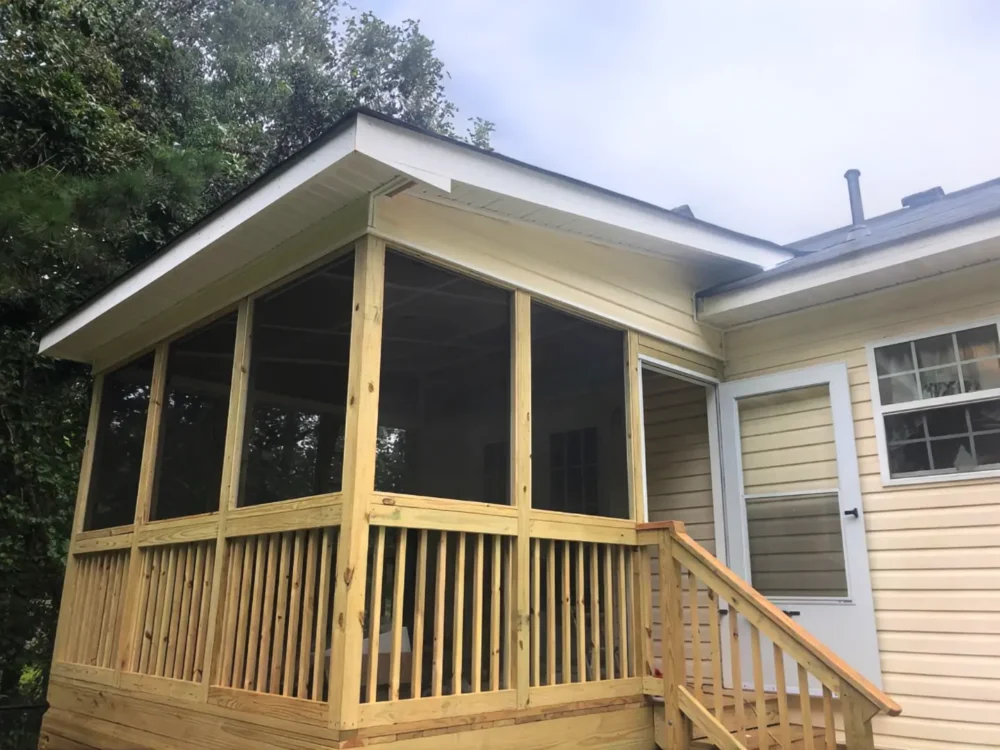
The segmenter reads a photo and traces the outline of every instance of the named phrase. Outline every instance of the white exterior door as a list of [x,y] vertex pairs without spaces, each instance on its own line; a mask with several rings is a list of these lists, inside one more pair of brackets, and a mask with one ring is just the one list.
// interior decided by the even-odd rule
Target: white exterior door
[[[718,392],[723,473],[723,498],[729,566],[806,629],[879,687],[881,679],[847,369],[841,362],[720,384]],[[796,665],[786,657],[785,675],[789,689],[798,689]],[[765,684],[774,688],[773,659],[764,658]],[[741,674],[753,675],[749,648],[745,648]],[[762,654],[771,655],[770,643],[762,637]],[[820,692],[819,683],[810,685],[810,693]],[[749,644],[749,633],[741,633],[741,642]]]

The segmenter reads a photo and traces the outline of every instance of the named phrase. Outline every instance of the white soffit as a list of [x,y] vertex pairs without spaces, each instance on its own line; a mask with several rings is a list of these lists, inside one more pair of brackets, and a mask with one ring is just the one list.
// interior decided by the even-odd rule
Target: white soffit
[[697,298],[697,317],[700,321],[723,328],[752,323],[764,319],[930,277],[962,268],[996,260],[1000,257],[1000,218],[991,218],[976,223],[926,236],[895,243],[882,248],[844,256],[823,265],[762,279],[753,285]]
[[317,222],[371,194],[383,192],[405,180],[415,183],[413,190],[450,199],[453,189],[472,187],[479,196],[495,196],[486,203],[515,204],[531,223],[660,255],[699,259],[712,268],[724,263],[729,277],[734,267],[769,269],[792,256],[776,245],[674,215],[668,211],[475,149],[372,115],[357,113],[315,144],[276,168],[151,258],[53,326],[41,339],[40,353],[88,362],[96,349],[179,304]]

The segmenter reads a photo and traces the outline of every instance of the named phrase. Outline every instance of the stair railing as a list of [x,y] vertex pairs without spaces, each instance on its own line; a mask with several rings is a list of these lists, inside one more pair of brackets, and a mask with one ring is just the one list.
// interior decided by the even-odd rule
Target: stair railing
[[[726,750],[745,750],[746,746],[836,750],[835,713],[835,695],[839,701],[847,750],[874,750],[872,718],[880,713],[895,716],[901,712],[900,706],[714,557],[686,533],[683,522],[663,522],[638,525],[642,600],[640,604],[644,634],[645,692],[664,697],[664,748],[684,748],[696,736]],[[654,618],[652,572],[657,569],[662,661],[662,685],[654,663],[653,638]],[[785,672],[786,657],[795,663],[801,694],[793,730]],[[764,692],[762,635],[772,642],[775,677],[775,693]],[[753,689],[746,689],[741,657],[741,617],[747,622],[750,643]],[[811,678],[822,690],[822,722],[813,720],[814,707],[807,686]],[[723,690],[723,638],[729,638],[731,697]],[[776,698],[777,716],[772,715],[768,707]],[[656,549],[657,561],[653,561],[651,547]]]

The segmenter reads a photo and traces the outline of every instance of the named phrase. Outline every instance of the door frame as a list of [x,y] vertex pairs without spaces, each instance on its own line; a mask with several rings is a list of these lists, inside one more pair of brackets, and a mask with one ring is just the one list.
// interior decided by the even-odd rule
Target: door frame
[[709,450],[713,512],[713,524],[717,558],[728,566],[729,561],[723,487],[723,458],[721,436],[721,415],[719,410],[718,387],[722,381],[718,378],[685,368],[640,352],[638,358],[639,367],[638,390],[641,420],[640,427],[641,444],[643,449],[642,472],[642,500],[643,516],[640,522],[648,522],[647,465],[645,458],[645,408],[642,379],[642,368],[696,385],[702,386],[706,389]]

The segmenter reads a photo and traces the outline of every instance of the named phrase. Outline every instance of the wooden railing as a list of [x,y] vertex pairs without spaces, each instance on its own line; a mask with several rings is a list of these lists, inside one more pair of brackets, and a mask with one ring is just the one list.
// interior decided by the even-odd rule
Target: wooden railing
[[[843,721],[843,741],[849,750],[870,750],[874,747],[871,720],[877,713],[900,714],[899,705],[855,671],[699,545],[685,531],[681,522],[640,525],[637,542],[644,547],[640,577],[645,591],[652,592],[652,558],[656,556],[660,626],[656,627],[653,602],[644,598],[641,609],[646,633],[645,666],[647,693],[664,696],[664,747],[683,747],[693,737],[704,737],[721,748],[772,747],[834,750],[837,745],[835,715],[838,705]],[[775,690],[766,691],[763,659],[773,657]],[[794,662],[799,696],[787,688],[786,661]],[[653,642],[658,634],[662,652],[662,681],[656,677]],[[749,633],[751,675],[743,674],[743,633]],[[808,690],[811,680],[821,691],[820,716],[813,717],[814,706]],[[723,639],[728,640],[730,690],[724,689]],[[762,653],[761,637],[770,640],[772,654]],[[794,723],[791,715],[794,708],[799,713]],[[770,706],[776,703],[776,718]]]
[[76,584],[69,602],[69,616],[75,625],[69,632],[65,643],[61,645],[57,659],[68,663],[91,666],[103,669],[113,669],[118,654],[120,630],[123,617],[123,603],[129,567],[129,549],[115,549],[107,551],[75,555]]
[[209,628],[208,613],[211,594],[215,547],[213,540],[141,548],[138,553],[142,572],[138,584],[137,631],[134,636],[130,665],[126,669],[133,673],[191,681],[200,681],[204,668],[206,636]]

